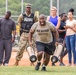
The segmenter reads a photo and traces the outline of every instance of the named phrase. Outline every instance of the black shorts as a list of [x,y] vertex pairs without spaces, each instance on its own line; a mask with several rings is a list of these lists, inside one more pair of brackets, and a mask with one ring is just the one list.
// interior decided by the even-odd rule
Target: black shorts
[[49,55],[53,55],[53,54],[55,50],[55,45],[52,41],[52,43],[48,43],[44,44],[46,43],[36,42],[36,47],[38,52],[43,51],[49,54]]

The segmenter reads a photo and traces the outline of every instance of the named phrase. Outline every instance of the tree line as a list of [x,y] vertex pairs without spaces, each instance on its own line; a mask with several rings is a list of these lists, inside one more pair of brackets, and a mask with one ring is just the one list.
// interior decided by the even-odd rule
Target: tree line
[[[24,6],[23,4],[24,9],[23,9],[25,12],[25,7],[26,3],[31,3],[32,5],[32,12],[39,11],[41,15],[43,12],[45,15],[49,15],[50,13],[50,0],[24,0]],[[66,14],[70,8],[72,8],[76,9],[76,0],[59,0],[59,13],[65,12]],[[19,15],[21,12],[21,0],[8,0],[8,11],[9,9],[12,13],[12,15]],[[0,15],[4,15],[5,11],[6,11],[5,8],[6,7],[5,2],[7,0],[0,0]],[[57,2],[57,0],[53,0],[53,5],[56,6]],[[76,10],[74,13],[76,14]]]

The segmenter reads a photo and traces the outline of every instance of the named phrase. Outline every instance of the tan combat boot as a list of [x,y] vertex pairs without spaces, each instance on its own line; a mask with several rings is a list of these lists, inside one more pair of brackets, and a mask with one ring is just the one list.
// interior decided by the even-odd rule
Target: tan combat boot
[[16,60],[15,64],[14,65],[14,66],[18,66],[19,64],[19,60]]

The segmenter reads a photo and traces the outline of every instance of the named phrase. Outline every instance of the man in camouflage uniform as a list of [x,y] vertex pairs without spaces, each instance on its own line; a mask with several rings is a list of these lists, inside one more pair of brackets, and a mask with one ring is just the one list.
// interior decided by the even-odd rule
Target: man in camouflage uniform
[[33,15],[35,14],[31,13],[31,4],[27,3],[29,4],[26,4],[26,6],[25,11],[26,9],[25,13],[21,14],[18,19],[18,23],[20,26],[20,32],[21,30],[20,36],[21,34],[19,45],[19,49],[17,53],[16,60],[15,64],[13,65],[17,66],[19,63],[19,62],[21,59],[23,55],[23,53],[26,47],[29,46],[28,36],[29,32],[30,29],[33,24],[33,23],[37,21],[37,17]]

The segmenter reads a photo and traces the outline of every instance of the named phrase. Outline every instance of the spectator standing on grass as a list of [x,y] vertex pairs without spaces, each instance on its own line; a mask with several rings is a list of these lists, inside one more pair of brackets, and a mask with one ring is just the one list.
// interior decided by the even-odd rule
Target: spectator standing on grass
[[[53,6],[51,9],[51,13],[49,17],[46,19],[50,22],[53,23],[56,29],[58,30],[60,26],[60,21],[61,23],[60,18],[61,17],[57,16],[57,8]],[[53,64],[52,62],[52,66],[55,66],[54,62]],[[55,40],[54,41],[55,43]]]
[[[11,17],[11,13],[12,12],[8,11],[6,12],[4,17],[0,19],[0,67],[3,63],[4,66],[8,66],[9,60],[11,56],[12,47],[12,43],[13,43],[15,39],[16,29],[15,22],[9,17]],[[13,37],[12,34],[12,30],[13,32]]]
[[73,15],[74,9],[71,8],[68,13],[68,20],[66,22],[66,27],[65,25],[66,33],[66,45],[68,52],[68,57],[69,61],[68,64],[69,62],[68,66],[71,66],[72,64],[72,52],[73,54],[73,58],[74,62],[73,60],[73,66],[76,66],[76,55],[75,44],[75,40],[76,26],[76,21],[73,17]]
[[[28,37],[29,39],[28,33],[29,35],[29,31],[34,22],[38,21],[37,20],[37,18],[31,11],[31,4],[29,3],[26,4],[25,13],[21,14],[18,19],[18,23],[20,26],[20,33],[21,37],[20,35],[19,49],[17,53],[16,60],[15,64],[13,65],[18,66],[19,64],[19,62],[23,56],[23,54],[26,47],[26,51],[28,46],[29,46]],[[34,65],[32,62],[30,63],[33,65]]]
[[63,49],[60,56],[60,66],[65,66],[65,64],[63,62],[63,57],[67,54],[67,50],[64,49],[66,49],[65,40],[66,31],[64,27],[66,25],[67,15],[65,13],[61,13],[63,14],[60,14],[61,22],[60,26],[58,30],[59,34],[59,42],[63,45]]

